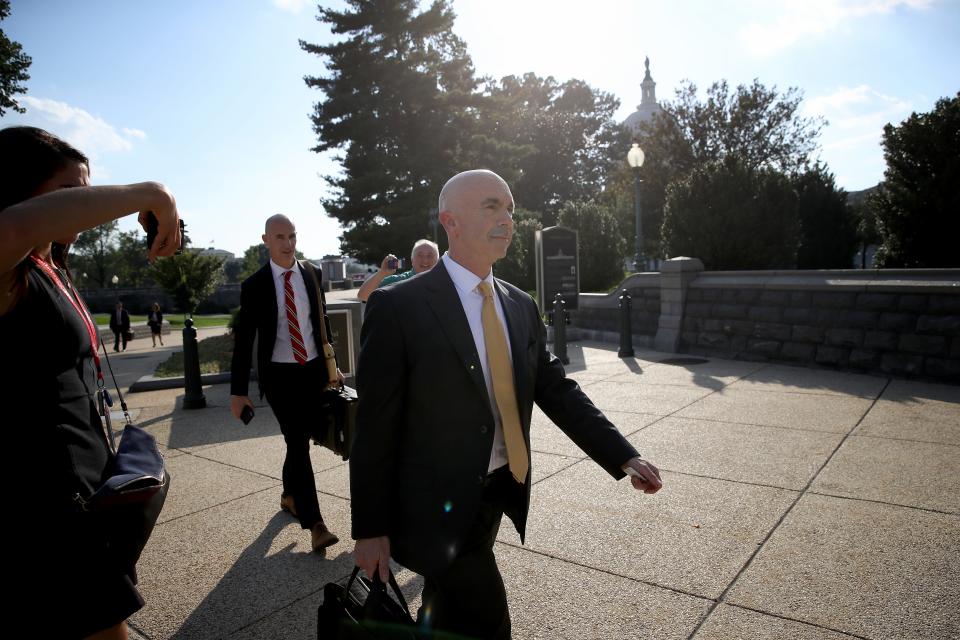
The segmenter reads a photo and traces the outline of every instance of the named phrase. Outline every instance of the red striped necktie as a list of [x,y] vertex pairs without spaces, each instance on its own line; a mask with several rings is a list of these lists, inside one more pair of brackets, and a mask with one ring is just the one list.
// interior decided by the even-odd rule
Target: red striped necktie
[[292,270],[284,272],[284,291],[286,315],[291,341],[291,345],[295,359],[299,364],[304,365],[307,360],[306,349],[303,340],[299,325],[295,300],[292,285],[290,281],[293,272]]

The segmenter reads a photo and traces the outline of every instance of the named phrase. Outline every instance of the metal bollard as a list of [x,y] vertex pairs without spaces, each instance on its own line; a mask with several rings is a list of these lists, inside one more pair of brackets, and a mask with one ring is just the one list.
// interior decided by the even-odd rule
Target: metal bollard
[[618,356],[622,358],[627,357],[634,357],[634,351],[632,341],[631,314],[631,297],[627,289],[623,289],[622,294],[619,298],[619,305],[621,313],[620,346]]
[[566,326],[568,322],[567,313],[565,309],[565,303],[560,293],[556,293],[553,305],[554,310],[552,316],[554,331],[554,355],[564,364],[569,364],[569,358],[567,354]]
[[196,337],[197,333],[193,326],[193,320],[189,318],[184,321],[183,338],[183,349],[185,394],[183,405],[183,409],[198,409],[206,407],[206,402],[202,391],[198,345]]

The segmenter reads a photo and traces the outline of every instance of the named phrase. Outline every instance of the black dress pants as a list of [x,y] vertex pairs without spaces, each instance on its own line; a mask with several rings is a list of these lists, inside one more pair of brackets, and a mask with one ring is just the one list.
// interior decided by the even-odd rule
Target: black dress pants
[[493,548],[503,514],[516,494],[516,483],[506,466],[488,476],[478,514],[464,539],[457,556],[445,572],[437,577],[425,577],[421,608],[418,617],[419,624],[432,629],[455,634],[459,637],[507,640],[511,637],[511,626],[504,584],[495,559]]
[[322,519],[319,507],[314,475],[310,458],[311,439],[310,434],[310,424],[321,421],[315,401],[326,385],[327,374],[322,358],[316,358],[303,365],[292,363],[270,363],[270,386],[265,395],[279,423],[286,445],[286,454],[282,471],[283,494],[292,496],[302,529],[310,529]]
[[127,342],[126,331],[121,330],[117,332],[115,329],[114,334],[115,334],[114,351],[118,351],[120,348],[121,342],[122,340],[122,349],[125,350],[127,346]]

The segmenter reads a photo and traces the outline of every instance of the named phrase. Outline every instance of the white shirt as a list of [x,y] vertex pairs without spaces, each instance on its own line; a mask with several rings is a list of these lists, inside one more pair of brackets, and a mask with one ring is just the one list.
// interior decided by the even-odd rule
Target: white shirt
[[293,271],[290,280],[292,286],[297,312],[298,323],[306,351],[308,361],[317,357],[318,353],[314,338],[312,319],[310,315],[310,304],[304,279],[298,264],[295,262],[292,269],[286,269],[278,265],[271,259],[270,263],[275,288],[277,304],[277,331],[271,361],[281,363],[296,363],[291,344],[291,338],[286,313],[286,303],[284,289],[284,274],[288,271]]
[[[490,368],[487,361],[482,319],[483,296],[477,288],[481,281],[487,281],[495,292],[493,297],[496,313],[507,339],[508,352],[512,351],[507,327],[492,271],[483,280],[462,266],[445,253],[442,258],[446,269],[454,284],[469,324],[480,361],[495,423],[494,439],[487,472],[492,472],[508,463],[506,446],[503,434],[502,421],[494,396]],[[509,353],[510,361],[512,366],[512,353]]]

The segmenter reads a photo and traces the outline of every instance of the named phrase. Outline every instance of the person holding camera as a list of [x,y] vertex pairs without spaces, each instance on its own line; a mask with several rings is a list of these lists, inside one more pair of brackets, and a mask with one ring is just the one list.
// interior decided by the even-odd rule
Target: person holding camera
[[[77,507],[77,500],[90,496],[107,476],[112,457],[94,398],[99,383],[98,328],[73,284],[67,264],[68,249],[81,232],[138,211],[142,226],[152,211],[158,223],[158,235],[147,258],[172,255],[180,243],[179,217],[173,195],[157,182],[89,187],[89,161],[80,151],[45,130],[22,126],[0,129],[0,286],[0,349],[4,354],[4,366],[0,367],[0,388],[10,391],[14,416],[29,415],[29,422],[13,419],[5,434],[9,463],[2,466],[11,480],[25,482],[25,489],[9,492],[7,509],[25,526],[11,527],[11,549],[31,549],[35,552],[15,555],[4,575],[8,585],[13,585],[7,607],[28,637],[127,639],[126,619],[145,604],[136,588],[136,573],[112,556],[99,522]],[[39,603],[57,614],[40,619],[26,617]]]
[[394,254],[388,254],[382,261],[378,272],[365,281],[358,291],[357,298],[362,302],[366,302],[371,293],[378,288],[391,285],[427,271],[434,267],[439,260],[438,244],[427,239],[421,239],[415,242],[411,254],[411,269],[402,273],[397,273],[398,269],[402,266],[401,262]]

